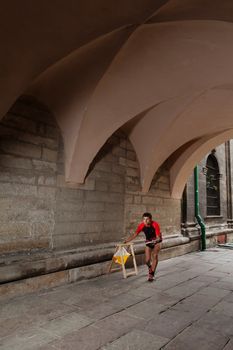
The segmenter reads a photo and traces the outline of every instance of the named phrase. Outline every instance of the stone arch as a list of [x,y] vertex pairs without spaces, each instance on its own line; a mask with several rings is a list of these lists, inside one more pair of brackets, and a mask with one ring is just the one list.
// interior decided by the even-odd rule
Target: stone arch
[[[78,182],[82,182],[89,166],[97,151],[114,131],[131,119],[149,109],[155,107],[177,100],[191,100],[196,98],[213,87],[233,82],[233,78],[229,74],[229,70],[224,68],[230,67],[232,51],[226,54],[226,41],[232,29],[231,25],[214,22],[200,22],[196,21],[191,23],[187,22],[143,25],[135,31],[117,55],[96,88],[90,100],[80,128],[80,132],[75,147],[72,161],[68,178]],[[143,189],[148,191],[150,181],[156,168],[145,163],[145,171],[147,179],[142,179]],[[165,129],[178,124],[176,121],[177,113],[170,118],[168,125],[165,117],[162,122]],[[167,149],[165,158],[157,161],[159,166],[174,150],[167,143],[159,148]],[[190,36],[194,39],[189,49],[183,43],[188,43]],[[185,125],[192,123],[191,118],[186,114]],[[167,46],[166,42],[173,42],[174,48]],[[184,106],[180,104],[178,113],[182,113]],[[213,44],[212,49],[206,45],[206,41]],[[187,131],[187,141],[193,137]],[[200,60],[193,60],[193,57],[197,57],[201,55]],[[186,64],[182,63],[181,57],[185,58]],[[222,62],[221,70],[216,68]],[[156,122],[154,117],[155,128],[159,127]],[[170,110],[166,116],[169,120]],[[212,50],[218,49],[214,55]],[[163,32],[163,42],[160,40]],[[136,125],[133,133],[136,135]],[[203,32],[207,34],[203,39]],[[218,35],[214,32],[219,29]],[[140,54],[137,53],[140,46]],[[183,82],[177,85],[177,81]],[[156,54],[159,49],[160,55]],[[144,41],[147,46],[143,46]],[[217,73],[221,71],[221,76]],[[187,97],[187,87],[189,92]],[[221,57],[218,56],[221,51]]]
[[181,198],[183,191],[185,185],[190,175],[194,168],[209,151],[218,145],[223,143],[228,140],[233,138],[233,130],[231,129],[221,133],[217,133],[217,134],[204,137],[198,140],[188,147],[176,160],[172,166],[170,170],[170,176],[171,196],[174,198]]
[[[232,30],[232,16],[229,10],[225,16],[214,7],[210,13],[202,13],[200,3],[193,2],[191,8],[195,13],[190,16],[190,6],[177,14],[177,8],[183,4],[179,1],[171,1],[153,16],[154,11],[159,6],[151,5],[149,0],[144,9],[138,2],[133,15],[131,17],[129,2],[125,3],[127,10],[127,21],[120,18],[115,19],[111,12],[111,21],[103,17],[96,5],[95,10],[98,15],[93,22],[93,28],[87,30],[88,36],[81,29],[78,34],[76,26],[77,42],[68,35],[72,32],[74,21],[68,22],[67,33],[69,40],[62,40],[62,45],[50,45],[49,49],[38,45],[33,52],[33,61],[36,67],[30,65],[30,73],[23,67],[24,75],[16,75],[21,84],[14,91],[14,96],[25,88],[43,71],[47,79],[38,79],[32,90],[35,95],[45,95],[47,100],[58,101],[58,105],[54,104],[54,110],[59,106],[61,91],[56,95],[55,90],[48,88],[48,67],[53,68],[50,77],[55,87],[61,72],[55,62],[66,62],[68,70],[64,69],[65,80],[69,80],[71,67],[75,67],[74,61],[79,61],[77,73],[81,72],[82,64],[95,45],[103,47],[108,42],[112,50],[103,50],[103,56],[107,63],[97,74],[93,69],[90,79],[90,90],[83,100],[75,91],[77,87],[74,80],[70,91],[77,97],[77,108],[69,114],[69,106],[62,111],[60,120],[65,137],[66,161],[66,181],[80,183],[84,181],[89,166],[100,148],[114,131],[139,114],[175,100],[192,99],[217,86],[231,86],[233,79],[231,72],[232,52],[231,46]],[[180,145],[171,145],[166,142],[159,143],[153,151],[152,159],[147,159],[148,150],[141,148],[140,134],[138,138],[136,125],[132,135],[136,149],[141,150],[140,164],[142,176],[141,181],[144,192],[148,191],[154,172]],[[168,129],[174,126],[180,130],[180,125],[175,121],[185,106],[180,103],[180,110],[175,113],[168,109],[164,119],[160,121]],[[59,37],[59,29],[55,25],[47,42]],[[160,129],[158,120],[154,116],[153,128]],[[37,55],[44,58],[42,66],[36,61]],[[229,125],[218,125],[219,131],[227,129]],[[181,141],[185,143],[192,140],[193,136],[187,133],[187,140]],[[61,10],[58,6],[56,14],[59,19],[62,15]],[[161,149],[166,149],[166,154],[157,156]],[[184,123],[189,124],[192,120],[188,115]],[[224,1],[223,9],[228,8],[229,3]],[[84,68],[93,67],[93,61]],[[27,38],[26,43],[30,43],[31,38]],[[170,137],[169,131],[165,136]],[[114,5],[109,4],[112,10]],[[205,3],[210,5],[209,0]]]
[[133,29],[132,27],[123,27],[100,37],[74,51],[61,60],[57,62],[42,73],[31,85],[27,90],[28,94],[35,96],[48,105],[53,112],[62,131],[64,140],[66,159],[65,165],[66,171],[66,179],[70,182],[69,174],[69,170],[73,155],[75,144],[79,136],[80,130],[87,106],[96,86],[101,79],[112,60],[120,48],[131,33]]
[[[7,55],[1,55],[1,93],[0,116],[3,117],[13,103],[19,96],[23,94],[30,84],[42,73],[49,67],[79,48],[96,39],[113,31],[126,26],[137,25],[142,22],[160,6],[152,0],[145,0],[142,4],[141,0],[135,0],[133,8],[132,7],[131,1],[121,1],[121,4],[114,1],[103,1],[104,11],[102,6],[98,3],[91,3],[81,0],[77,3],[71,2],[66,4],[65,7],[63,2],[58,2],[55,9],[53,4],[38,3],[36,9],[32,6],[15,3],[13,10],[11,4],[6,3],[2,4],[2,14],[1,19],[2,27],[1,36],[2,50]],[[124,11],[119,11],[119,6],[123,7]],[[24,21],[25,17],[29,20]]]

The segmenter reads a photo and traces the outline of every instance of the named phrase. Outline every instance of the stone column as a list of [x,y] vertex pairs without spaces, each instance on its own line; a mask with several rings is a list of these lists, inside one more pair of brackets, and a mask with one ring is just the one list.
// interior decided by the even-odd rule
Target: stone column
[[230,141],[227,141],[225,144],[225,149],[226,169],[226,191],[227,199],[226,197],[227,205],[227,219],[228,227],[231,228],[233,227],[233,222],[232,203],[232,174],[231,163],[232,165],[231,158],[231,146]]
[[183,235],[191,237],[196,237],[198,233],[198,229],[195,221],[195,217],[194,196],[194,184],[193,173],[188,180],[188,181],[185,188],[183,196],[183,214],[182,231]]

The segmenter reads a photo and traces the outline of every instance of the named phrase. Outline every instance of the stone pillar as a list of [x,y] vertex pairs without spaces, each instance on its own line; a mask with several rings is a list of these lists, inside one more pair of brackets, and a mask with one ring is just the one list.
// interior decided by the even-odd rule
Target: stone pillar
[[225,144],[225,149],[226,169],[226,191],[227,199],[226,197],[227,205],[227,219],[228,227],[231,228],[233,227],[232,199],[232,176],[231,171],[232,173],[231,164],[231,156],[230,141],[227,141]]
[[190,237],[196,237],[198,233],[198,229],[195,220],[195,216],[194,195],[194,181],[193,174],[192,174],[189,179],[186,185],[183,196],[183,205],[186,207],[183,207],[183,217],[185,221],[182,224],[182,231],[183,235]]

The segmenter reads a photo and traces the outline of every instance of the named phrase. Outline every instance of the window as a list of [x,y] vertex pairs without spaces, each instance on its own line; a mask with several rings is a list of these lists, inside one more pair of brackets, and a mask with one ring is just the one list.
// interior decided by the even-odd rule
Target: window
[[220,188],[219,177],[220,179],[219,168],[218,163],[216,157],[212,154],[208,156],[206,166],[207,170],[206,179],[206,184],[207,206],[207,216],[216,216],[220,215]]

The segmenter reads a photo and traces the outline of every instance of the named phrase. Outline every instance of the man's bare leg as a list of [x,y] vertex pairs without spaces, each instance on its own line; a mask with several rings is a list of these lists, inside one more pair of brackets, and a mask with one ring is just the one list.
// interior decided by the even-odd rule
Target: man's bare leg
[[161,247],[160,243],[157,243],[153,249],[153,256],[152,267],[151,265],[153,273],[155,272],[158,264],[158,258],[159,252],[161,248]]
[[146,265],[147,263],[148,269],[148,281],[153,281],[153,272],[151,262],[152,253],[152,249],[151,248],[146,246],[145,251]]
[[151,253],[152,253],[150,248],[146,246],[145,249],[145,262],[149,269],[151,266]]

